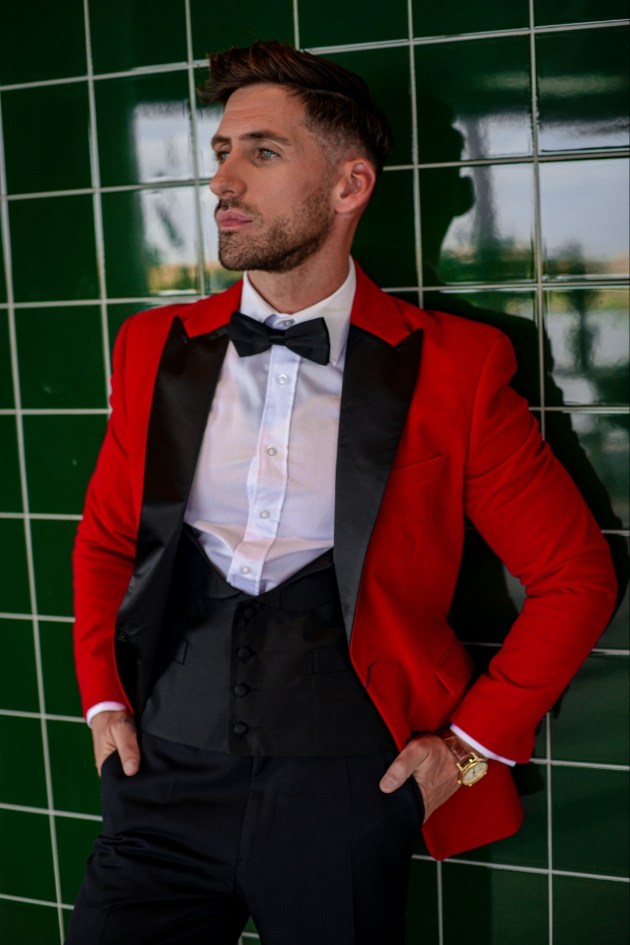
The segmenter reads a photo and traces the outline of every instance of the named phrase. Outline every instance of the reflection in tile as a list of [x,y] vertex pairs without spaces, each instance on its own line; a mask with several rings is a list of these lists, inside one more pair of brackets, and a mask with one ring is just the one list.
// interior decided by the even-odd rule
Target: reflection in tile
[[[419,155],[421,163],[433,163],[447,160],[470,159],[530,154],[532,149],[530,76],[529,71],[529,39],[520,36],[504,38],[418,46],[415,51],[419,133]],[[458,63],[457,69],[451,68],[454,61]]]
[[160,75],[137,76],[105,80],[95,83],[95,94],[98,130],[101,182],[103,186],[152,182],[162,179],[189,179],[193,172],[188,77],[186,70]]
[[579,30],[537,36],[536,56],[538,75],[538,99],[540,122],[539,142],[542,151],[627,147],[629,142],[629,128],[627,108],[628,96],[628,34],[625,27],[585,31]]
[[196,113],[199,172],[201,177],[211,178],[216,171],[217,164],[211,145],[211,141],[220,123],[223,109],[218,105],[206,106],[198,105]]
[[531,279],[534,274],[534,250],[533,175],[531,166],[522,164],[429,169],[420,172],[422,236],[425,286],[466,282],[494,282]]
[[102,196],[107,289],[110,298],[195,293],[199,288],[194,188],[180,187],[117,193],[107,193]]
[[612,534],[606,536],[617,571],[621,600],[606,630],[600,639],[598,647],[630,650],[630,590],[628,586],[628,562],[630,558],[630,543],[627,537]]
[[629,394],[627,384],[630,355],[629,351],[628,290],[589,288],[581,288],[553,290],[545,293],[545,307],[546,329],[550,344],[550,367],[553,379],[561,390],[565,404],[584,404],[627,405]]
[[546,163],[540,165],[541,197],[541,220],[545,277],[555,279],[588,277],[624,276],[629,272],[628,199],[628,186],[627,161],[620,159]]
[[570,413],[555,412],[547,414],[546,421],[547,437],[554,451],[573,478],[600,525],[604,528],[615,529],[628,528],[630,521],[630,503],[628,491],[628,469],[627,458],[629,442],[629,417],[625,414],[603,414],[574,411]]

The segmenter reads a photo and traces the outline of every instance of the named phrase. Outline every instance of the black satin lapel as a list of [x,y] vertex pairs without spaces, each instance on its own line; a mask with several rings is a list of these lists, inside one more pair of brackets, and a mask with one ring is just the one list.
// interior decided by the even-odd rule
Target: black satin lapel
[[228,343],[227,327],[223,327],[209,334],[189,338],[180,319],[174,318],[158,368],[149,421],[143,499],[137,544],[136,569],[119,613],[118,626],[124,637],[133,639],[136,655],[150,663],[156,640],[154,631],[159,629],[186,504],[192,481],[209,411]]
[[414,331],[395,347],[356,326],[351,324],[348,344],[341,401],[336,482],[334,555],[346,630],[350,636],[365,556],[391,468],[405,423],[419,368],[422,330]]

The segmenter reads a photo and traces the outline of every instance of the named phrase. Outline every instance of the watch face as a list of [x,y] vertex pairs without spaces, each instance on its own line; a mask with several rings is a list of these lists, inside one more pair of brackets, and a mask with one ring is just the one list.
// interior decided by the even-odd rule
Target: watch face
[[470,764],[462,774],[461,779],[462,784],[467,785],[471,785],[475,783],[483,777],[487,773],[488,765],[485,760],[480,760]]

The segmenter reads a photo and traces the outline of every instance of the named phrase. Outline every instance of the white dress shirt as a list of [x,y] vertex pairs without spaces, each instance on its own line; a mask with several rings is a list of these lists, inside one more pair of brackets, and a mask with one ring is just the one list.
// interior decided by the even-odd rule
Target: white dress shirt
[[[356,286],[355,265],[350,258],[348,277],[331,296],[295,314],[276,313],[255,289],[245,273],[239,311],[278,330],[314,318],[325,317],[331,343],[329,364],[321,365],[303,358],[281,344],[250,357],[240,357],[231,343],[228,347],[209,414],[184,519],[200,532],[200,540],[210,561],[231,585],[254,596],[271,589],[333,546],[336,455],[342,381],[351,310]],[[454,732],[484,755],[511,765],[515,763],[491,752],[453,725]],[[88,724],[100,710],[125,708],[117,702],[102,702],[88,709]]]

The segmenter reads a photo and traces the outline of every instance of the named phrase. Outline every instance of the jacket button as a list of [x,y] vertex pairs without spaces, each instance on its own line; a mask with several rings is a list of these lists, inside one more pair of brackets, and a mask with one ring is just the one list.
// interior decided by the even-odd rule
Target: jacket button
[[117,640],[122,641],[124,641],[123,642],[128,640],[128,634],[124,631],[120,631],[117,635]]
[[254,652],[251,648],[247,646],[242,646],[237,651],[237,656],[239,660],[244,661],[248,660],[254,653]]
[[234,734],[239,735],[244,735],[248,732],[249,728],[247,724],[242,722],[238,722],[234,724],[233,729]]
[[243,609],[242,614],[246,619],[250,619],[254,617],[257,612],[256,608],[248,606]]
[[239,683],[234,686],[234,692],[236,696],[242,697],[246,696],[249,692],[250,688],[247,684]]

